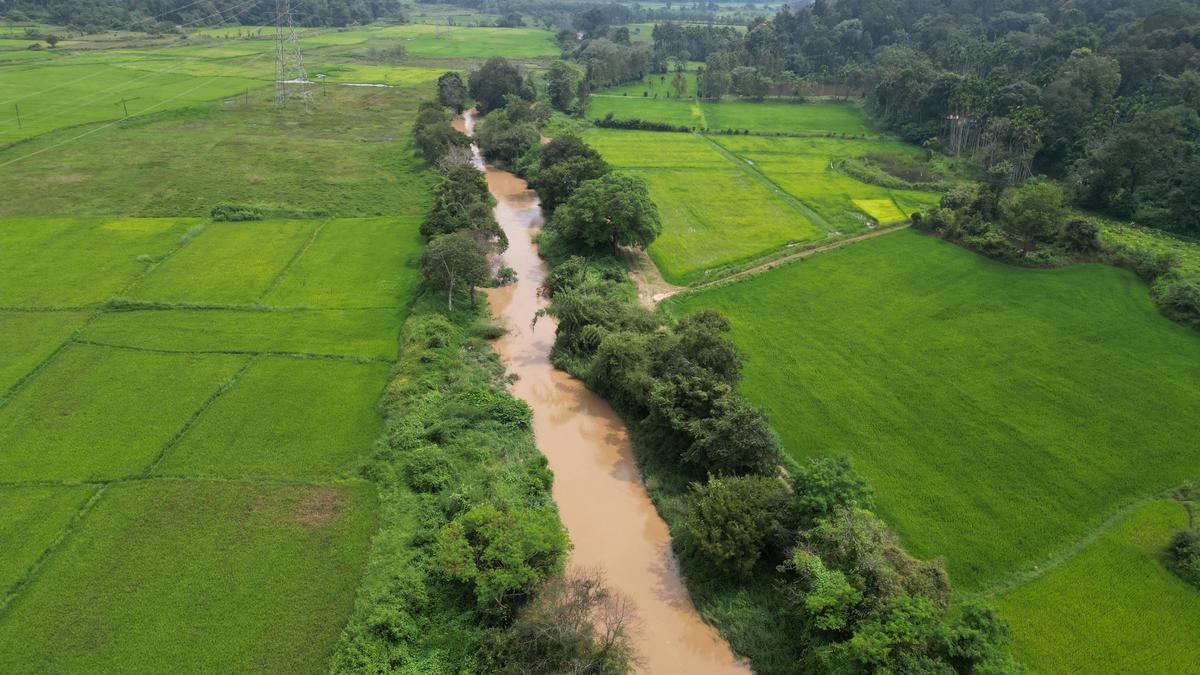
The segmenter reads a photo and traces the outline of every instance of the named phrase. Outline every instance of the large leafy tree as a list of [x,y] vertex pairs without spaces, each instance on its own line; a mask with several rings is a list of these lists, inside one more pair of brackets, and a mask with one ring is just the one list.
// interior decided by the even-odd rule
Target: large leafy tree
[[1036,238],[1057,234],[1062,227],[1064,219],[1063,200],[1063,190],[1051,182],[1040,182],[1026,185],[1010,191],[1000,202],[1001,224],[1005,232],[1021,241],[1027,249],[1032,249]]
[[476,238],[464,231],[435,236],[427,245],[422,255],[421,266],[422,273],[427,280],[446,289],[447,293],[448,310],[453,310],[453,301],[456,290],[465,287],[469,289],[471,305],[475,305],[475,287],[486,282],[490,270],[485,256]]
[[552,223],[554,230],[570,240],[595,249],[607,247],[617,254],[620,246],[647,247],[662,231],[656,204],[650,199],[645,181],[640,177],[619,173],[610,173],[599,178],[585,182],[577,188],[568,200],[556,210]]
[[488,59],[479,69],[469,74],[469,94],[476,101],[479,111],[485,114],[492,110],[504,107],[508,95],[521,96],[525,91],[523,78],[518,68],[506,59],[498,56]]
[[437,81],[437,94],[439,102],[444,106],[454,109],[456,113],[462,113],[464,109],[470,102],[470,97],[465,84],[460,73],[453,71],[448,71],[439,77]]

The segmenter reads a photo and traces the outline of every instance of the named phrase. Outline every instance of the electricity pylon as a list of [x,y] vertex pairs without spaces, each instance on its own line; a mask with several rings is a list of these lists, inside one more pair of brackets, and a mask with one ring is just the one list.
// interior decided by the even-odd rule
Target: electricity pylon
[[276,85],[275,102],[277,106],[283,106],[292,96],[299,96],[303,101],[307,112],[312,97],[311,86],[304,66],[302,54],[294,24],[289,0],[276,0]]

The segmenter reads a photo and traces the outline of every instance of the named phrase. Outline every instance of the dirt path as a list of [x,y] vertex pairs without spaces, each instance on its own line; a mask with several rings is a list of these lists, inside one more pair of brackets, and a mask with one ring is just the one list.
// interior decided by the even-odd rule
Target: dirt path
[[652,308],[662,300],[685,291],[698,290],[754,274],[807,257],[859,242],[889,234],[907,228],[908,223],[883,227],[864,233],[804,249],[748,268],[721,278],[687,287],[675,286],[664,280],[653,263],[645,253],[640,251],[626,252],[626,259],[630,264],[631,276],[638,289],[638,296],[645,306]]

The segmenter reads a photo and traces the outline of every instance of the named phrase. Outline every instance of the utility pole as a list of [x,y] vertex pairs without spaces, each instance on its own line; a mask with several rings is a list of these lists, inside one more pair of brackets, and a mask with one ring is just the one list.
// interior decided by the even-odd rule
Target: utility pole
[[129,115],[127,106],[127,102],[137,100],[141,97],[137,97],[133,98],[124,98],[116,105],[122,105],[124,112],[124,117],[128,119]]
[[16,118],[19,130],[22,129],[22,123],[19,108],[19,104],[14,103],[14,107],[16,112]]

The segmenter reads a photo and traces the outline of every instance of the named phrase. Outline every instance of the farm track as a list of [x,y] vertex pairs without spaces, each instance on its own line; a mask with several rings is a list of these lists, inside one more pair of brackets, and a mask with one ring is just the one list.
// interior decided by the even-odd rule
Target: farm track
[[764,262],[749,267],[719,278],[684,287],[673,285],[665,281],[651,260],[642,252],[626,252],[626,259],[630,266],[631,275],[638,289],[639,298],[645,306],[652,308],[665,299],[684,292],[701,290],[757,274],[764,271],[821,253],[889,234],[908,228],[908,222],[877,229],[864,233],[811,247]]

